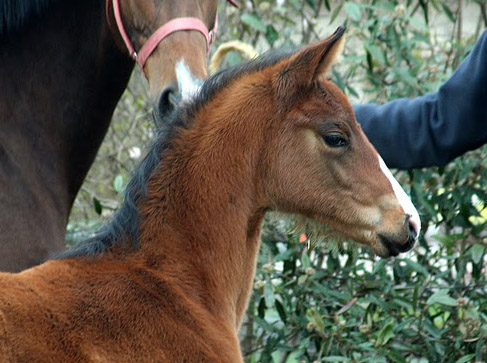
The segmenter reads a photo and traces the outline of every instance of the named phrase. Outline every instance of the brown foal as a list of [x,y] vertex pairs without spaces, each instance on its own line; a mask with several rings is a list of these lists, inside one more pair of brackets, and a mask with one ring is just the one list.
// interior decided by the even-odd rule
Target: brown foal
[[419,234],[419,218],[415,209],[364,135],[343,93],[326,78],[326,73],[339,52],[344,28],[339,28],[333,35],[296,53],[267,55],[244,65],[221,72],[206,81],[198,95],[173,117],[171,130],[158,140],[128,187],[124,205],[111,223],[96,236],[65,256],[17,274],[0,274],[0,361],[71,362],[126,362],[131,361],[184,362],[242,362],[237,334],[251,289],[264,214],[270,210],[300,214],[326,224],[363,244],[385,257],[410,249]]

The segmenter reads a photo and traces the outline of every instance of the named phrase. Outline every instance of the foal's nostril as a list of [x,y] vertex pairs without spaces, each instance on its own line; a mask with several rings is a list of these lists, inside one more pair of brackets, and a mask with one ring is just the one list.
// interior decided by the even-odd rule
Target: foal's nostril
[[386,247],[389,253],[389,256],[397,256],[399,253],[406,252],[412,249],[416,241],[418,236],[419,228],[412,219],[412,215],[406,215],[404,227],[406,229],[397,234],[379,234],[378,236],[383,245]]
[[418,236],[418,231],[419,227],[411,220],[412,215],[407,214],[406,217],[406,227],[408,231],[408,235],[409,239],[415,240]]

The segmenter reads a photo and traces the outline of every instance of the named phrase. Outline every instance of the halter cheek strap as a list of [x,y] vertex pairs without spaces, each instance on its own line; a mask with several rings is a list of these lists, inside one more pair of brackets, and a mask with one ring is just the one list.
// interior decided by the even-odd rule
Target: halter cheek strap
[[[210,45],[214,40],[218,24],[217,16],[215,20],[215,26],[213,30],[209,31],[205,24],[199,18],[188,17],[176,18],[169,21],[154,32],[142,47],[139,52],[136,52],[124,28],[119,5],[119,0],[106,0],[106,16],[109,23],[109,13],[110,1],[112,1],[115,20],[120,34],[128,50],[131,57],[138,63],[142,70],[147,60],[152,53],[161,41],[174,32],[186,30],[192,30],[200,32],[205,37],[207,48],[207,52],[209,55]],[[233,6],[238,7],[234,0],[226,0]]]
[[[119,2],[119,0],[112,0],[114,15],[119,32],[128,50],[130,55],[133,59],[137,59],[137,54],[135,51],[125,30],[121,16]],[[107,0],[106,4],[107,20],[109,21],[110,17],[109,16],[109,10],[110,0]]]

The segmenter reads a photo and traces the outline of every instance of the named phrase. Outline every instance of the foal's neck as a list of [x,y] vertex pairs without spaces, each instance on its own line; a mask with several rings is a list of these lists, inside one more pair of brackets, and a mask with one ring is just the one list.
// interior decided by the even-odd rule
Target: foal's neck
[[184,131],[180,143],[163,155],[163,164],[153,173],[148,186],[149,199],[141,208],[142,220],[140,237],[143,250],[158,254],[166,276],[174,278],[187,294],[217,316],[238,326],[246,306],[254,274],[261,224],[265,212],[258,172],[260,148],[262,136],[242,131],[242,127],[249,127],[251,121],[230,119],[236,124],[229,127],[224,125],[228,121],[210,122],[204,117],[190,130]]

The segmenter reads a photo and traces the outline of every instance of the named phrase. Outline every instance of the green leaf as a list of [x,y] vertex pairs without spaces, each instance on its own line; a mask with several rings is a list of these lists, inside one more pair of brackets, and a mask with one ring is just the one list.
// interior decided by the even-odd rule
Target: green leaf
[[396,304],[402,307],[411,311],[413,311],[414,307],[413,306],[409,301],[400,299],[401,298],[394,298],[392,301]]
[[307,317],[310,322],[312,322],[319,332],[324,333],[324,323],[322,318],[320,314],[314,310],[312,309],[308,309],[306,312]]
[[305,268],[305,269],[311,266],[311,262],[307,253],[303,253],[302,256],[301,260],[303,268]]
[[295,10],[299,11],[302,7],[302,5],[300,1],[298,0],[288,0],[288,1],[292,6]]
[[413,87],[415,87],[416,83],[416,81],[414,77],[412,76],[411,72],[405,69],[401,68],[395,68],[396,74],[403,80]]
[[336,7],[332,13],[329,24],[333,23],[333,22],[339,14],[344,4],[345,0],[341,0],[340,4]]
[[344,7],[345,10],[347,14],[351,19],[355,21],[359,21],[361,18],[361,11],[360,7],[356,4],[347,2]]
[[365,46],[367,50],[371,55],[371,56],[382,64],[386,64],[386,60],[383,52],[381,48],[378,46],[374,44],[366,44]]
[[383,270],[385,267],[387,263],[387,260],[385,259],[380,259],[379,261],[375,263],[372,271],[372,275],[374,275],[378,273],[378,272]]
[[466,355],[457,360],[456,363],[465,363],[470,362],[475,358],[475,354],[470,354]]
[[297,280],[298,285],[302,285],[307,281],[308,277],[308,275],[304,274],[298,277],[298,282]]
[[266,306],[264,298],[261,298],[258,307],[258,316],[262,319],[264,319],[265,316]]
[[421,20],[415,17],[413,17],[410,19],[410,23],[418,29],[424,32],[427,32],[428,30],[428,28],[425,23]]
[[102,207],[101,203],[97,198],[93,196],[93,204],[95,212],[99,215],[103,214],[102,213]]
[[480,261],[484,253],[485,248],[483,245],[479,244],[474,244],[470,249],[469,251],[472,258],[472,261],[476,264],[478,264]]
[[332,69],[332,73],[334,78],[335,85],[336,84],[342,91],[346,85],[346,84],[343,78],[339,72],[338,72],[334,69]]
[[441,336],[442,335],[440,330],[434,326],[430,319],[425,319],[423,325],[424,323],[424,328],[427,333],[436,338],[439,339]]
[[359,94],[351,85],[347,84],[346,87],[346,88],[350,94],[357,98],[359,98]]
[[435,10],[439,11],[438,0],[431,0],[431,3],[435,9]]
[[387,352],[386,355],[389,360],[398,363],[406,363],[406,361],[404,357],[400,354],[390,350],[385,351]]
[[261,20],[257,15],[251,14],[246,13],[241,16],[241,19],[243,23],[258,31],[263,32],[261,33],[266,33],[267,28],[266,27]]
[[448,294],[448,290],[444,289],[442,289],[432,295],[427,301],[427,305],[431,305],[435,303],[437,303],[448,306],[457,306],[457,303],[455,299],[451,298]]
[[379,336],[377,340],[376,345],[378,347],[385,345],[394,335],[393,329],[394,325],[394,321],[391,320],[383,327],[379,334]]
[[279,38],[279,34],[274,27],[275,26],[269,25],[266,28],[266,32],[265,37],[270,46],[272,47],[274,44]]
[[309,5],[311,9],[316,10],[316,0],[306,0],[307,4]]
[[264,295],[265,301],[267,308],[270,308],[274,306],[275,299],[273,286],[271,281],[269,280],[271,279],[267,279],[265,284],[264,287]]
[[328,11],[332,10],[331,9],[330,5],[329,0],[325,0],[325,6]]
[[123,186],[124,182],[123,177],[122,175],[118,174],[115,178],[113,182],[113,185],[114,189],[117,193],[121,193],[123,190]]
[[275,303],[276,309],[279,315],[279,316],[284,323],[288,322],[287,321],[287,315],[284,307],[281,302],[277,299],[276,298]]
[[456,22],[455,17],[454,17],[452,12],[445,3],[442,2],[441,5],[443,9],[444,12],[451,22],[454,23]]
[[350,358],[343,356],[329,356],[322,359],[323,362],[349,362],[351,361]]
[[428,276],[429,275],[429,271],[423,266],[418,263],[411,260],[407,258],[403,259],[403,260],[409,267],[415,271],[424,275],[424,276]]
[[[296,352],[291,352],[287,358],[285,362],[288,363],[296,363],[300,362],[300,358],[301,354],[299,351],[294,351]],[[257,362],[255,361],[250,361],[253,362]]]
[[435,234],[430,236],[432,237],[430,238],[434,239],[449,248],[453,248],[456,244],[457,238],[454,238],[456,237],[449,235]]
[[425,1],[421,1],[419,2],[423,11],[425,22],[427,25],[429,22],[428,5],[428,3],[423,2]]
[[305,351],[309,346],[311,344],[310,339],[311,338],[307,337],[303,339],[302,339],[299,345],[300,350],[301,350]]

